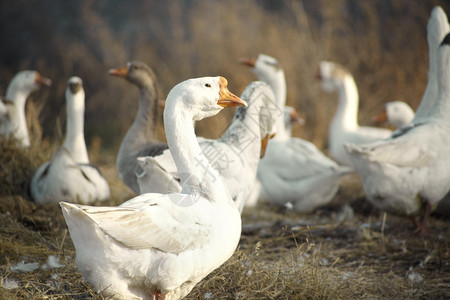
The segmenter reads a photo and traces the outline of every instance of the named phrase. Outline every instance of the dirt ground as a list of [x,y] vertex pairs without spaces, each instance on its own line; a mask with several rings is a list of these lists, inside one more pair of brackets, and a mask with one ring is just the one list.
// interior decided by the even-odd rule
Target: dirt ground
[[[450,239],[449,220],[435,217],[430,219],[428,235],[414,235],[412,222],[407,219],[386,214],[375,209],[365,201],[357,175],[346,178],[336,198],[332,204],[308,215],[300,215],[281,207],[275,207],[266,203],[259,203],[257,207],[245,209],[243,215],[243,231],[239,246],[232,258],[197,285],[186,299],[446,299],[450,299]],[[12,196],[2,195],[0,202],[0,299],[103,299],[83,280],[74,263],[75,251],[58,205],[43,206],[34,204],[24,195]],[[101,165],[101,169],[111,184],[112,200],[109,204],[115,205],[134,196],[118,179],[113,163]]]

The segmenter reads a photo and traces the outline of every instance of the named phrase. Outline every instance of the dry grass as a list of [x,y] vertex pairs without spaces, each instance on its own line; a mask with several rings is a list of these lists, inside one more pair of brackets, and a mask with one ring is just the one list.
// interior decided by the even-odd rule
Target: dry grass
[[[450,242],[447,221],[432,219],[430,235],[423,237],[412,235],[412,226],[408,220],[374,212],[369,215],[358,210],[358,200],[344,210],[329,207],[310,215],[298,215],[281,209],[277,210],[267,204],[261,204],[255,208],[245,210],[243,217],[244,230],[238,249],[231,259],[197,285],[186,299],[381,299],[409,299],[413,298],[444,299],[450,297]],[[38,206],[19,196],[1,198],[0,239],[0,277],[2,281],[11,280],[17,281],[20,287],[13,289],[0,288],[0,299],[68,299],[103,298],[94,293],[88,284],[84,283],[74,264],[75,252],[58,206]],[[64,267],[50,270],[38,269],[29,273],[19,273],[11,271],[11,267],[23,260],[27,263],[37,262],[42,267],[50,254],[59,258]]]

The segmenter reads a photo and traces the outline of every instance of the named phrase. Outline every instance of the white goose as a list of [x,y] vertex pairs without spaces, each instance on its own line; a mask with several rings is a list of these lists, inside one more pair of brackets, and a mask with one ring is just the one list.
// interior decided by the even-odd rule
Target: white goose
[[3,114],[1,121],[1,134],[7,136],[11,135],[16,139],[20,146],[25,148],[30,146],[30,140],[26,121],[25,108],[26,101],[30,94],[38,89],[42,85],[51,86],[51,80],[40,75],[37,71],[25,70],[16,74],[9,84],[6,93],[6,99],[10,100],[10,102],[5,101],[5,108],[7,108],[7,112]]
[[343,146],[344,143],[363,144],[383,139],[390,136],[391,130],[373,127],[367,127],[359,126],[358,121],[358,107],[359,99],[357,87],[353,77],[350,72],[338,64],[327,61],[321,61],[319,68],[318,77],[321,81],[322,88],[327,92],[338,92],[339,101],[336,112],[330,124],[328,133],[329,153],[335,160],[341,164],[352,166],[349,158]]
[[66,92],[67,112],[67,121],[65,142],[61,148],[57,150],[50,161],[45,163],[38,168],[31,181],[30,186],[31,195],[35,202],[40,203],[44,203],[57,202],[62,200],[80,202],[85,204],[108,199],[110,195],[109,185],[98,168],[90,164],[84,138],[84,122],[85,94],[82,84],[82,80],[78,77],[71,77],[68,81]]
[[[340,166],[326,156],[311,143],[301,139],[290,137],[290,133],[286,128],[284,120],[284,114],[286,99],[286,85],[284,72],[275,58],[266,55],[260,54],[256,60],[242,59],[242,63],[251,67],[253,72],[259,79],[268,83],[272,88],[276,97],[278,111],[276,122],[276,135],[268,145],[265,158],[261,160],[258,169],[258,178],[261,184],[260,198],[267,197],[273,204],[284,205],[290,202],[295,210],[299,212],[309,212],[330,202],[336,194],[343,176],[353,171],[351,168]],[[251,198],[249,202],[253,205],[255,199]]]
[[158,155],[164,150],[168,148],[167,144],[158,141],[156,135],[156,127],[159,116],[158,105],[159,85],[156,77],[153,71],[143,62],[134,61],[128,63],[127,66],[119,69],[113,69],[109,70],[109,74],[124,78],[138,87],[140,93],[138,112],[132,125],[127,132],[120,146],[116,162],[116,166],[119,177],[122,181],[136,193],[140,192],[137,180],[136,173],[139,169],[137,161],[137,157],[151,155],[151,156]]
[[437,78],[438,84],[438,95],[433,107],[427,116],[427,120],[394,134],[389,139],[362,146],[347,144],[346,148],[355,167],[362,180],[365,192],[369,200],[379,208],[393,213],[413,217],[423,214],[423,219],[420,224],[416,221],[417,232],[424,232],[428,215],[431,211],[450,189],[450,138],[450,122],[448,117],[450,113],[450,33],[444,39],[438,50]]
[[405,102],[397,100],[398,101],[393,101],[385,103],[383,111],[378,115],[373,118],[373,122],[378,125],[386,122],[398,128],[402,127],[410,123],[413,119],[415,115],[414,110]]
[[[274,96],[270,87],[265,82],[252,82],[240,96],[248,103],[248,107],[239,107],[231,124],[223,136],[218,140],[198,138],[200,146],[213,168],[217,170],[225,184],[228,188],[232,197],[241,212],[252,190],[255,180],[259,161],[264,155],[268,139],[272,136],[274,121],[273,116],[277,109]],[[139,158],[143,171],[138,176],[138,181],[142,192],[153,192],[163,185],[169,191],[182,191],[177,179],[177,168],[169,151],[165,151],[161,156]]]
[[[438,47],[445,36],[450,30],[447,16],[440,6],[435,6],[432,11],[430,19],[427,26],[427,37],[429,49],[429,69],[427,86],[414,118],[410,125],[419,124],[428,117],[429,112],[432,108],[437,97],[438,89],[437,84],[436,71],[438,64],[436,56]],[[439,202],[435,212],[441,215],[448,216],[450,215],[450,192]]]
[[198,282],[228,259],[236,249],[241,234],[241,220],[240,215],[217,171],[212,168],[202,151],[196,139],[192,120],[198,120],[215,115],[224,107],[247,105],[243,101],[228,91],[226,78],[220,77],[205,77],[185,81],[175,86],[167,97],[164,113],[164,123],[168,143],[181,177],[182,193],[166,194],[149,193],[138,196],[117,207],[98,207],[77,205],[61,202],[62,209],[71,237],[76,249],[76,264],[84,278],[107,297],[118,299],[180,299],[187,295]]

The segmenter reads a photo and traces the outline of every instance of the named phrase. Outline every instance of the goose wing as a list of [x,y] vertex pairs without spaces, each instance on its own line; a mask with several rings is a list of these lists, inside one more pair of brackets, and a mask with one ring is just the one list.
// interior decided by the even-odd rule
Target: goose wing
[[[164,252],[177,254],[184,251],[199,248],[208,243],[211,233],[211,221],[209,215],[199,213],[198,205],[208,205],[206,200],[194,201],[191,195],[175,194],[166,195],[156,194],[143,194],[128,201],[117,207],[103,207],[79,205],[61,202],[62,207],[70,214],[75,214],[87,216],[93,222],[105,233],[127,247],[133,249],[157,249]],[[185,206],[190,203],[193,205]]]

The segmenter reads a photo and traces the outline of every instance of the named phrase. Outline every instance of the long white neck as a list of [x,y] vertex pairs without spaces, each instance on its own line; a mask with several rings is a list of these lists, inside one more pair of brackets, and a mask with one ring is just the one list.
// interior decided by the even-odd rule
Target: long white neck
[[338,94],[339,100],[336,112],[330,125],[331,127],[335,128],[348,129],[352,130],[358,127],[358,123],[357,119],[358,111],[359,99],[357,87],[353,77],[349,75],[345,75],[342,80],[341,84],[338,89]]
[[156,135],[157,107],[157,100],[151,90],[146,88],[142,88],[139,90],[140,96],[139,101],[138,112],[134,121],[130,128],[127,132],[121,144],[118,155],[124,154],[128,154],[139,149],[150,141],[156,139]]
[[[248,108],[238,108],[235,116],[231,124],[222,138],[229,146],[234,148],[234,151],[238,151],[240,157],[244,158],[248,162],[251,167],[257,167],[260,159],[259,155],[261,150],[262,131],[260,119],[260,112],[262,108],[261,103],[254,103],[248,102]],[[237,135],[239,138],[235,139]]]
[[193,115],[180,98],[179,101],[166,101],[164,113],[164,122],[167,140],[169,148],[177,168],[181,181],[182,189],[182,193],[190,194],[194,197],[204,197],[212,201],[216,201],[225,200],[232,203],[231,198],[227,189],[222,182],[221,178],[217,171],[213,169],[209,162],[202,152],[195,135],[194,128],[192,123]]
[[428,80],[426,88],[421,101],[416,111],[415,117],[412,122],[415,123],[419,123],[427,119],[432,111],[437,100],[438,94],[437,72],[439,63],[437,54],[440,43],[449,30],[449,26],[446,14],[441,8],[437,6],[433,10],[427,26],[427,36],[429,56],[429,65]]
[[23,91],[17,88],[15,84],[10,84],[7,89],[6,98],[14,102],[15,110],[14,108],[14,113],[11,117],[10,122],[8,122],[2,126],[2,134],[12,134],[20,143],[22,147],[30,147],[30,140],[27,125],[25,111],[25,107],[26,101],[31,91]]
[[69,95],[65,97],[71,97],[71,99],[67,101],[67,114],[66,133],[66,137],[64,145],[70,152],[75,162],[80,163],[89,163],[89,160],[84,137],[84,114],[85,110],[84,97],[84,92],[79,92],[74,95]]
[[274,127],[276,131],[276,135],[274,139],[279,140],[286,140],[291,137],[290,133],[285,129],[284,120],[284,110],[286,103],[286,99],[287,91],[286,84],[285,75],[283,70],[279,70],[275,76],[271,76],[266,79],[260,78],[268,84],[269,84],[273,91],[277,102],[278,111],[275,119],[275,123]]
[[421,101],[417,109],[413,122],[415,123],[419,123],[423,120],[427,118],[432,109],[436,101],[438,94],[437,77],[436,79],[435,71],[431,69],[432,68],[430,63],[430,68],[428,75],[428,80],[426,88]]
[[450,63],[450,45],[444,45],[439,48],[440,54],[440,63],[437,68],[438,70],[437,74],[438,94],[434,105],[429,115],[430,118],[442,120],[450,123],[448,116],[450,113],[450,73],[449,69]]

